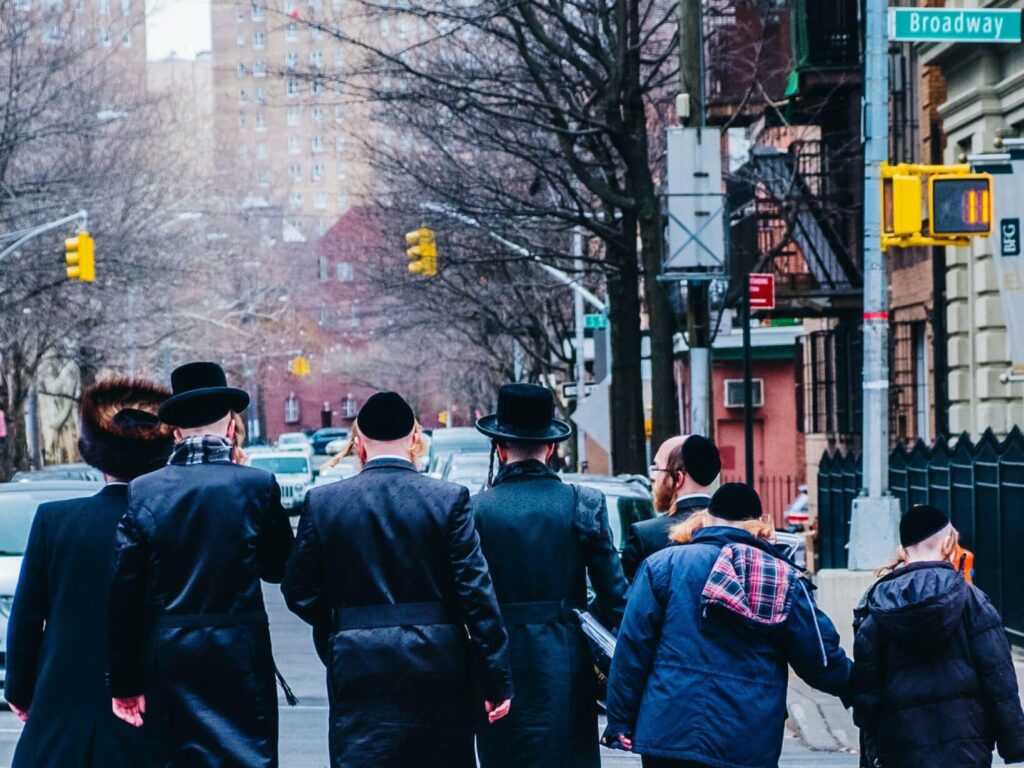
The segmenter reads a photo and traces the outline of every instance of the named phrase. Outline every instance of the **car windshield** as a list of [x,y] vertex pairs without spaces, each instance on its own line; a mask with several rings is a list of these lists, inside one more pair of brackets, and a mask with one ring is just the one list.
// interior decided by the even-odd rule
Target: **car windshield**
[[251,466],[256,468],[265,470],[274,474],[307,474],[309,471],[309,465],[306,459],[300,455],[293,457],[277,457],[261,456],[253,457],[250,462]]
[[80,489],[72,491],[61,491],[10,493],[0,494],[0,555],[20,555],[24,553],[33,519],[39,505],[45,502],[80,497],[90,495],[90,491]]
[[446,462],[451,455],[465,453],[482,453],[490,451],[490,441],[486,436],[473,429],[455,428],[453,429],[438,429],[433,432],[430,447],[430,471],[439,471],[443,469]]
[[297,444],[302,445],[308,442],[306,438],[302,435],[282,435],[279,440],[279,444]]

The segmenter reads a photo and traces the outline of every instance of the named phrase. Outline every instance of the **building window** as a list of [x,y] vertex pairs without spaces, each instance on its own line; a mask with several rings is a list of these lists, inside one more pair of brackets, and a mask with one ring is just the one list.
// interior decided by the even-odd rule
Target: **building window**
[[244,48],[246,44],[246,35],[243,33],[239,33],[236,37],[236,46],[239,48]]
[[[339,50],[335,52],[334,59],[334,68],[340,68],[344,67],[345,61],[345,56],[343,51]],[[340,36],[340,29],[339,34]]]
[[338,282],[352,282],[354,279],[354,271],[353,264],[349,262],[338,262],[336,265],[336,274]]
[[289,178],[294,181],[298,181],[302,179],[301,165],[293,163],[289,165]]
[[84,43],[87,36],[87,32],[85,28],[80,26],[76,28],[76,38],[79,43]]
[[323,52],[319,50],[311,50],[309,53],[309,66],[313,68],[321,68],[323,65]]
[[323,81],[318,78],[312,81],[311,86],[311,93],[316,94],[322,93],[325,90]]
[[338,208],[343,209],[347,208],[349,201],[349,197],[348,193],[343,191],[338,193],[337,196],[336,204]]
[[257,87],[254,91],[254,99],[256,103],[263,105],[267,104],[267,92],[265,88],[261,87]]
[[410,31],[408,19],[401,19],[396,22],[396,31],[399,38],[406,39],[409,37]]
[[389,19],[385,18],[381,18],[379,25],[379,33],[381,38],[388,38],[390,29]]
[[337,178],[339,181],[343,181],[347,179],[347,168],[345,163],[339,162],[337,166]]
[[292,210],[301,210],[303,206],[303,196],[301,192],[292,192],[289,196],[289,205]]
[[285,40],[289,42],[293,42],[298,40],[298,26],[293,22],[289,22],[285,28]]
[[289,136],[288,141],[288,153],[291,154],[296,155],[301,153],[301,141],[299,137],[295,136]]
[[[85,0],[75,0],[75,13],[83,13],[85,10]],[[18,3],[15,3],[15,7],[18,7]]]
[[266,45],[266,33],[262,31],[258,31],[252,33],[252,45],[253,49],[265,49]]
[[329,276],[329,263],[326,255],[319,255],[319,278],[321,283],[325,283],[328,282]]
[[310,26],[310,40],[317,41],[321,39],[323,35],[322,29],[316,26]]
[[131,13],[131,0],[121,0],[121,6],[122,14],[126,16]]
[[248,156],[248,147],[243,145],[238,148],[238,152],[240,160],[247,160]]
[[239,89],[238,96],[238,100],[239,104],[245,104],[247,100],[246,90],[242,89]]
[[[344,116],[344,107],[337,105],[333,108],[334,120],[337,124],[343,122]],[[344,142],[341,136],[336,139],[336,151],[341,151],[341,147],[343,147]]]
[[300,420],[300,401],[293,391],[285,398],[285,424],[297,424]]
[[322,123],[324,118],[324,113],[325,111],[323,106],[318,105],[311,107],[311,118],[314,123]]
[[132,42],[131,33],[129,30],[125,30],[122,35],[121,43],[123,47],[132,47]]
[[322,191],[317,191],[314,195],[314,207],[318,209],[322,209],[327,207],[327,193]]
[[289,107],[286,114],[287,124],[290,126],[297,126],[301,124],[301,107]]
[[292,97],[299,95],[300,91],[300,81],[296,78],[289,78],[286,87],[287,96]]
[[352,301],[350,307],[350,327],[355,328],[359,327],[360,321],[358,310],[358,301]]
[[247,126],[246,119],[245,115],[240,115],[238,119],[238,126],[240,132],[244,132]]
[[240,5],[236,5],[236,23],[244,23],[246,19],[246,15],[244,7]]
[[292,15],[298,12],[298,0],[286,0],[285,5],[285,13],[288,15]]
[[327,232],[329,225],[329,221],[325,219],[321,218],[317,220],[317,233],[322,236]]
[[342,8],[342,0],[331,0],[332,10],[336,13],[340,12]]
[[247,69],[244,63],[239,62],[237,66],[237,76],[240,78],[244,78],[247,73]]
[[31,0],[14,0],[14,9],[21,11],[27,11],[31,10]]
[[861,373],[863,365],[861,334],[853,325],[842,324],[830,330],[815,331],[800,338],[798,342],[802,364],[798,369],[797,400],[799,430],[804,433],[829,433],[852,434],[861,432],[862,402]]
[[260,168],[258,171],[258,184],[265,187],[269,185],[269,173],[268,169],[264,168]]
[[257,112],[255,116],[255,131],[267,131],[267,118],[265,112]]
[[320,163],[313,164],[312,175],[312,181],[320,181],[324,179],[325,173],[325,168],[324,164]]
[[43,41],[47,43],[54,44],[59,42],[62,36],[60,26],[58,23],[48,23],[45,28],[42,37]]
[[111,46],[111,32],[109,27],[103,26],[98,28],[97,33],[98,40],[101,45],[105,47]]
[[268,158],[269,154],[268,147],[265,143],[261,143],[256,146],[256,157],[259,159],[264,160]]
[[[346,139],[344,135],[339,135],[335,137],[335,149],[336,153],[340,154],[344,152],[346,144]],[[336,114],[336,120],[337,118],[337,112]]]
[[109,16],[110,14],[110,4],[109,0],[98,0],[97,5],[97,9],[99,14]]
[[264,21],[266,16],[266,8],[267,7],[255,4],[251,4],[251,15],[252,21],[257,22]]
[[344,418],[353,419],[358,415],[358,403],[350,392],[343,401],[342,404],[342,411]]
[[286,69],[291,70],[295,70],[298,66],[299,59],[298,57],[298,53],[294,52],[287,52],[285,58],[285,65]]
[[317,135],[312,137],[311,143],[312,153],[322,153],[324,150],[324,143],[323,136]]
[[266,68],[266,64],[264,60],[253,60],[253,77],[265,77],[267,73]]

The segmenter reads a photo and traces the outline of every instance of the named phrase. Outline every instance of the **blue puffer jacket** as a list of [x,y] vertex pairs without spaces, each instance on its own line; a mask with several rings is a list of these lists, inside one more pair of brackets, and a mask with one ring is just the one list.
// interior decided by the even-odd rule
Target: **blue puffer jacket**
[[777,550],[740,529],[713,527],[698,531],[691,543],[658,552],[646,560],[633,583],[613,660],[609,682],[607,743],[621,734],[633,735],[635,753],[691,761],[717,768],[771,768],[777,766],[783,743],[789,664],[810,686],[845,697],[852,668],[831,621],[813,605],[808,586],[795,567],[778,558]]

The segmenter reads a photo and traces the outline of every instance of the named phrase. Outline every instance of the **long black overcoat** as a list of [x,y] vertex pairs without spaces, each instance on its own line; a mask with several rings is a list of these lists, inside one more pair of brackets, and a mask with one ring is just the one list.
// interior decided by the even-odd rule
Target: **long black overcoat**
[[137,729],[115,718],[111,710],[111,694],[106,679],[108,648],[106,621],[109,578],[117,524],[127,507],[127,485],[109,485],[92,497],[41,504],[33,522],[8,628],[6,700],[31,713],[16,748],[12,768],[134,768],[154,765],[155,755],[148,728]]
[[477,525],[510,637],[513,677],[517,693],[510,715],[491,727],[481,720],[478,725],[478,747],[482,768],[598,768],[600,761],[597,733],[597,690],[592,655],[571,608],[587,605],[587,575],[596,594],[599,618],[610,628],[618,625],[624,611],[626,584],[612,540],[605,501],[600,493],[562,483],[555,473],[536,460],[503,466],[492,488],[472,498]]
[[474,525],[467,489],[418,474],[412,464],[394,457],[369,461],[359,475],[309,492],[302,512],[296,545],[282,587],[290,609],[313,626],[327,670],[330,699],[330,755],[334,768],[474,768],[473,711],[483,711],[483,701],[473,696],[474,665],[484,680],[483,698],[497,702],[512,696],[506,635]]
[[129,490],[129,508],[118,527],[109,609],[111,690],[117,698],[146,694],[150,723],[157,728],[168,766],[252,768],[277,766],[278,708],[270,637],[260,580],[276,583],[281,580],[293,538],[289,520],[280,503],[279,491],[271,473],[226,462],[168,466],[132,481]]

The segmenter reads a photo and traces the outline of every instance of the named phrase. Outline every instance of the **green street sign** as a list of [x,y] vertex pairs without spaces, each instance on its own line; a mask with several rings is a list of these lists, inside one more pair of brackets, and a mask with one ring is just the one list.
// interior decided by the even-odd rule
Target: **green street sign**
[[901,7],[889,9],[889,39],[893,41],[942,41],[988,43],[1021,43],[1021,9],[950,9]]
[[608,319],[606,315],[602,314],[586,314],[584,317],[584,329],[606,329],[608,325]]

